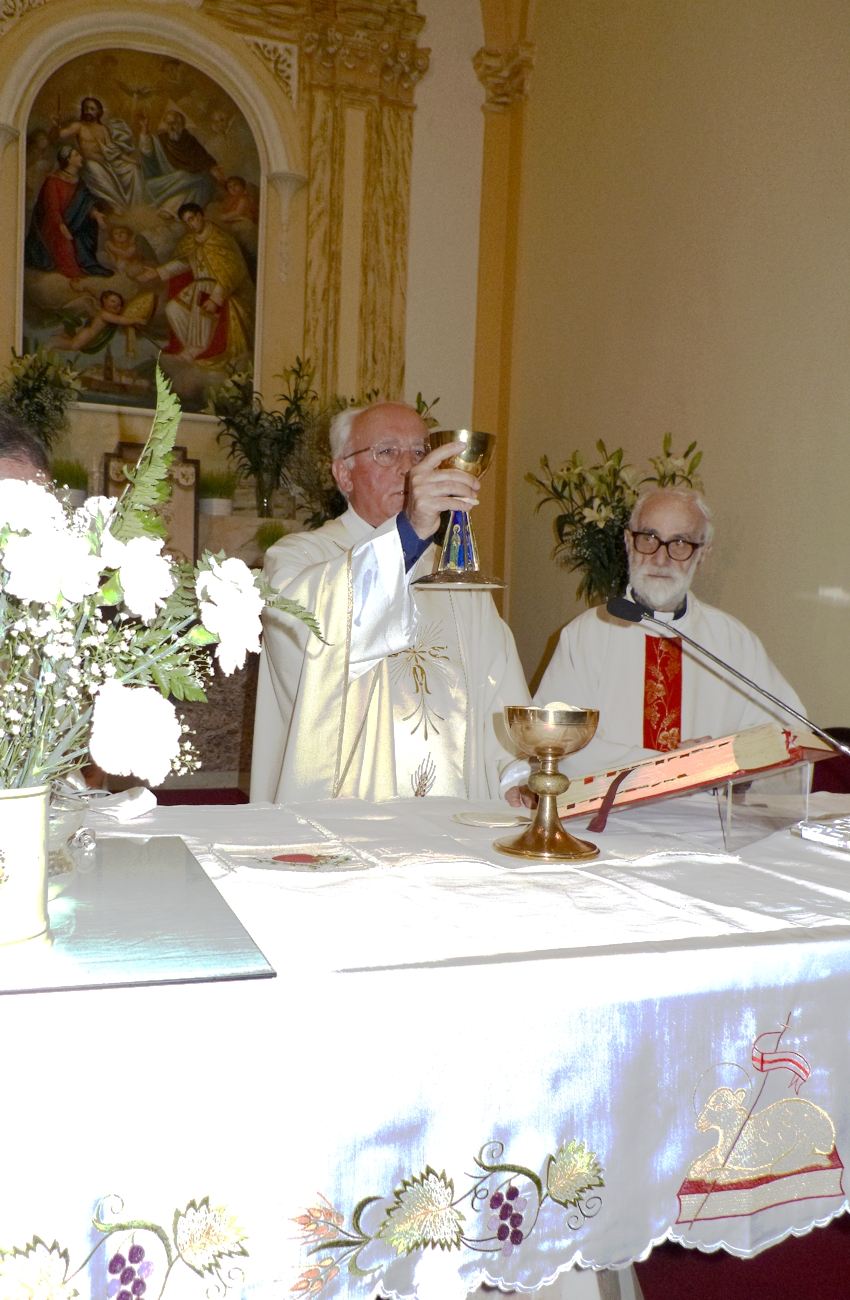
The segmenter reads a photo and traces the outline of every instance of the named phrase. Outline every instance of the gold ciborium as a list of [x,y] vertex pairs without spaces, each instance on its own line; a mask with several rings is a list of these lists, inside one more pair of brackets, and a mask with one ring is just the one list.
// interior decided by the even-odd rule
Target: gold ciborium
[[[440,558],[435,572],[418,579],[414,585],[424,585],[452,590],[502,588],[504,582],[481,575],[477,548],[468,512],[457,508],[451,511],[442,546]],[[447,458],[443,464],[466,472],[479,479],[483,476],[491,460],[495,442],[493,434],[462,429],[458,430],[432,430],[429,434],[430,450],[453,443],[463,442],[463,450]]]
[[558,771],[558,759],[582,749],[593,738],[599,719],[598,711],[558,703],[555,707],[509,706],[504,709],[505,722],[512,741],[523,757],[540,759],[540,769],[530,776],[528,785],[538,797],[536,814],[530,826],[517,838],[494,841],[494,847],[500,852],[527,858],[554,860],[579,860],[593,858],[599,854],[598,846],[578,839],[565,830],[557,812],[557,799],[569,787],[569,778]]

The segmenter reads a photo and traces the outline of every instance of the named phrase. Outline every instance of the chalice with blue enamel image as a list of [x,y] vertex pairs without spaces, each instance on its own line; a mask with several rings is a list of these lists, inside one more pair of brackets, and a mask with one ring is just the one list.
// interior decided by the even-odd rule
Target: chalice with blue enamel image
[[[418,579],[414,585],[427,586],[432,589],[461,590],[501,589],[505,583],[481,574],[477,547],[468,511],[454,508],[450,513],[436,570],[430,574]],[[461,429],[457,430],[432,430],[428,436],[431,450],[454,443],[463,443],[463,449],[445,460],[443,465],[467,472],[480,480],[491,462],[495,444],[495,436],[490,433]]]

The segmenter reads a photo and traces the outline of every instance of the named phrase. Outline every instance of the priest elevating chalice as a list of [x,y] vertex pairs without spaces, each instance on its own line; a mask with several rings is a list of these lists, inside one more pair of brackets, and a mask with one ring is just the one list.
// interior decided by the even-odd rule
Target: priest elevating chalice
[[[455,509],[450,512],[437,569],[434,573],[418,579],[414,585],[426,585],[438,589],[458,590],[469,589],[498,589],[505,585],[500,581],[481,574],[477,548],[468,512],[462,509]],[[431,450],[454,443],[462,443],[464,448],[446,459],[445,466],[464,471],[476,478],[481,478],[489,465],[494,449],[495,439],[493,434],[463,429],[459,430],[432,430],[428,436]]]

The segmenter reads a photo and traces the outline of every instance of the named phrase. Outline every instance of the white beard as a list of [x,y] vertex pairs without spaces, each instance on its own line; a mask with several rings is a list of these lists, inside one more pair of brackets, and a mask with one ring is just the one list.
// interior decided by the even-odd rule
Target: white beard
[[647,607],[657,611],[666,612],[674,611],[681,605],[690,587],[693,575],[692,570],[663,577],[646,575],[640,572],[640,568],[633,565],[630,569],[630,580],[633,591]]

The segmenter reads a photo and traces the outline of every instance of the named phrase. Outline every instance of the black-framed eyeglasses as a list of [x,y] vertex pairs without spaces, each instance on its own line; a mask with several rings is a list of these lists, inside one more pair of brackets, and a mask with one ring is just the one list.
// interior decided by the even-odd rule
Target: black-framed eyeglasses
[[344,459],[371,452],[372,459],[380,466],[389,468],[399,465],[406,456],[412,465],[419,465],[429,451],[429,447],[425,442],[404,446],[392,441],[381,441],[345,454]]
[[704,546],[705,542],[698,542],[682,537],[675,537],[667,540],[660,538],[653,530],[629,530],[635,550],[641,554],[654,555],[661,547],[665,548],[670,559],[676,561],[686,561],[699,549]]

